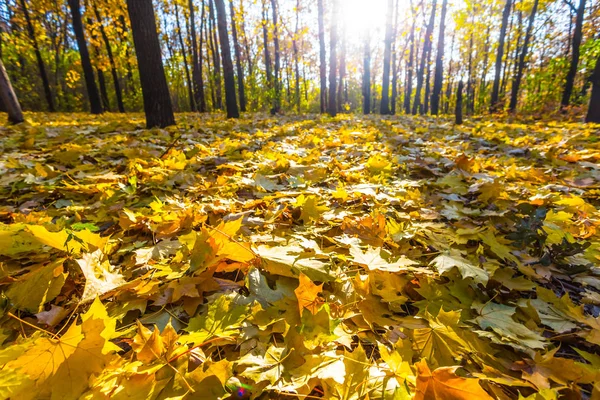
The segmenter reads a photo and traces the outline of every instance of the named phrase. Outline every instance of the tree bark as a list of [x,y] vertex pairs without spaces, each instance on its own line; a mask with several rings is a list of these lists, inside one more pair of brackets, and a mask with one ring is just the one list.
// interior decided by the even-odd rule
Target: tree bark
[[431,115],[438,115],[440,107],[440,100],[443,84],[443,66],[444,52],[445,30],[445,21],[447,9],[447,0],[443,0],[441,12],[441,16],[438,41],[436,58],[435,73],[433,91],[431,99]]
[[574,82],[577,72],[580,55],[580,47],[582,39],[582,33],[586,0],[580,0],[579,6],[577,10],[575,28],[572,39],[572,55],[568,73],[567,74],[561,101],[561,108],[565,108],[569,106],[572,93],[573,92]]
[[386,25],[384,47],[383,69],[382,88],[382,96],[380,104],[380,114],[385,115],[390,114],[389,101],[390,68],[392,44],[392,21],[394,5],[393,0],[388,0],[386,19]]
[[461,80],[458,85],[456,96],[455,117],[455,124],[460,125],[463,123],[462,109],[463,105],[463,81]]
[[323,0],[317,0],[318,10],[318,24],[319,46],[319,55],[320,65],[319,69],[320,75],[320,110],[323,114],[327,109],[327,85],[326,58],[325,39],[324,16],[324,9]]
[[8,114],[8,121],[13,124],[22,123],[24,119],[20,104],[19,103],[7,73],[1,59],[0,60],[0,98],[5,109]]
[[189,105],[191,111],[196,111],[196,108],[194,98],[193,87],[188,62],[187,53],[185,49],[185,45],[182,32],[179,15],[179,8],[177,2],[174,3],[175,11],[175,16],[177,33],[179,44],[181,49],[184,66],[184,70],[186,79],[187,89],[188,93]]
[[417,75],[417,86],[415,94],[415,99],[412,108],[412,114],[416,114],[420,111],[421,103],[421,92],[423,87],[425,70],[426,65],[429,55],[431,48],[431,39],[433,31],[435,19],[436,5],[437,7],[437,0],[433,0],[431,13],[429,22],[426,29],[423,48],[419,69]]
[[[396,3],[394,17],[394,24],[392,38],[393,49],[392,52],[392,85],[390,105],[390,111],[393,116],[396,112],[396,106],[398,94],[398,76],[400,63],[398,63],[398,54],[397,50],[396,37],[398,28],[399,18],[399,9],[398,5],[400,0],[396,0]],[[404,54],[406,47],[407,42],[405,42],[405,46],[403,50],[400,54]]]
[[265,71],[267,80],[267,84],[271,90],[273,82],[271,60],[269,49],[268,35],[267,20],[268,22],[267,10],[265,0],[262,0],[262,24],[263,38],[265,66]]
[[338,0],[332,0],[332,9],[330,39],[330,55],[329,78],[328,112],[330,116],[334,117],[337,113],[336,97],[337,61],[337,44],[338,4]]
[[223,109],[222,97],[221,76],[221,59],[219,53],[219,42],[217,38],[217,29],[215,25],[214,0],[209,0],[209,25],[211,37],[213,44],[214,77],[216,100],[216,109]]
[[117,106],[120,113],[124,113],[125,112],[119,78],[114,57],[109,39],[106,33],[102,20],[101,16],[95,2],[93,2],[93,7],[96,18],[98,22],[100,31],[106,50],[110,65],[114,88],[117,101]]
[[274,56],[274,108],[273,106],[274,111],[279,112],[281,105],[281,87],[282,85],[280,59],[280,55],[279,36],[278,32],[279,26],[278,19],[277,0],[271,0],[272,17],[273,25],[273,34]]
[[73,28],[76,38],[81,60],[91,112],[93,114],[101,114],[103,111],[102,103],[98,89],[96,85],[93,68],[91,62],[84,33],[79,0],[69,0],[68,4],[71,12]]
[[371,75],[370,71],[371,57],[370,40],[369,33],[365,31],[364,35],[363,54],[363,71],[362,84],[363,106],[363,114],[370,114],[371,110]]
[[299,31],[300,0],[296,0],[296,11],[295,30],[293,37],[292,43],[294,62],[295,86],[295,95],[296,109],[299,114],[301,110],[300,76],[299,61],[299,52],[298,45]]
[[246,111],[246,103],[244,81],[244,73],[242,65],[241,54],[241,47],[238,39],[236,17],[234,5],[233,0],[229,0],[231,24],[232,34],[234,46],[234,51],[235,55],[237,76],[238,90],[240,109],[241,113]]
[[490,111],[494,113],[497,109],[499,99],[500,83],[502,68],[502,61],[504,53],[504,42],[512,4],[512,0],[507,0],[503,10],[501,27],[498,46],[495,63],[495,72],[493,85],[491,99]]
[[[194,0],[189,0],[190,16],[190,24],[192,47],[192,75],[194,96],[196,107],[199,112],[206,112],[206,103],[204,95],[204,85],[202,73],[202,57],[201,53],[202,45],[202,25],[200,29],[200,52],[199,52],[197,39],[195,13]],[[201,2],[202,11],[201,24],[204,23],[204,18],[205,12],[204,1]]]
[[414,57],[415,47],[415,42],[414,38],[415,34],[416,13],[413,7],[412,0],[410,0],[410,5],[412,16],[413,22],[411,28],[411,32],[408,39],[410,43],[409,55],[409,59],[407,64],[406,73],[406,84],[404,102],[404,106],[405,114],[410,114],[411,110],[412,83],[413,79],[413,70],[415,55]]
[[593,74],[591,75],[589,80],[592,85],[592,91],[587,114],[586,117],[586,122],[591,123],[600,123],[600,57],[598,57]]
[[518,94],[524,70],[526,66],[526,60],[529,44],[532,38],[534,21],[537,11],[539,0],[534,0],[534,4],[529,19],[528,26],[522,49],[520,55],[516,74],[512,83],[510,104],[509,108],[513,114],[516,110],[518,99]]
[[337,100],[338,112],[343,112],[344,102],[345,102],[344,95],[344,87],[346,76],[346,52],[347,48],[346,37],[346,23],[342,21],[341,47],[341,51],[339,65],[339,79],[337,91]]
[[164,127],[175,124],[173,109],[161,56],[161,52],[152,0],[127,0],[127,4],[138,65],[143,97],[147,128]]
[[216,8],[218,23],[217,21],[223,68],[225,87],[225,95],[227,118],[239,118],[240,114],[237,106],[235,84],[234,69],[231,57],[231,53],[228,35],[226,12],[224,0],[214,0]]
[[31,41],[33,45],[38,67],[42,81],[45,96],[48,107],[48,111],[52,112],[56,111],[46,69],[39,46],[35,30],[25,0],[20,0],[21,5],[25,18],[28,32]]

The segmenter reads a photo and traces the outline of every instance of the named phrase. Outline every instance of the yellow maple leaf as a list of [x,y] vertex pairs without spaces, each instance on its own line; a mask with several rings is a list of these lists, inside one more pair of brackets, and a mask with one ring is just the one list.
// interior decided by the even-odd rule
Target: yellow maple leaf
[[297,298],[300,314],[302,316],[303,309],[307,309],[314,315],[317,313],[319,308],[323,301],[318,295],[322,290],[323,284],[316,285],[304,274],[300,272],[299,279],[299,286],[294,291]]
[[413,400],[434,400],[438,399],[453,400],[466,400],[479,399],[477,400],[494,399],[479,385],[479,379],[473,378],[465,378],[458,376],[455,372],[458,367],[444,367],[438,368],[433,371],[430,370],[424,358],[415,364],[417,371],[416,393]]

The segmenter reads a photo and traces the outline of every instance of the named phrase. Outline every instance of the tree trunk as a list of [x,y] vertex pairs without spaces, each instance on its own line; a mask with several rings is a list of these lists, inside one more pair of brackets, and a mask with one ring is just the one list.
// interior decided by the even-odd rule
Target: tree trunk
[[48,111],[52,112],[56,111],[54,104],[53,97],[50,87],[49,81],[45,66],[38,43],[36,34],[25,0],[20,0],[21,6],[25,17],[28,33],[32,42],[42,82],[46,100],[48,107]]
[[[195,10],[194,5],[194,0],[189,0],[191,37],[192,45],[192,75],[194,96],[196,107],[199,112],[206,112],[206,103],[204,95],[204,85],[202,73],[202,57],[201,53],[202,43],[202,25],[200,29],[200,53],[198,50],[198,46],[196,30]],[[201,24],[204,23],[204,17],[205,13],[204,1],[201,2],[202,12]]]
[[282,87],[281,78],[280,53],[278,30],[279,28],[278,18],[277,1],[275,0],[271,0],[272,17],[273,25],[273,33],[274,55],[274,108],[273,106],[274,111],[279,112],[281,105],[281,85]]
[[[400,65],[398,61],[398,54],[397,50],[396,37],[398,29],[399,23],[399,9],[398,5],[400,0],[396,0],[396,3],[394,17],[394,23],[392,39],[393,46],[392,57],[392,91],[391,98],[390,105],[391,103],[390,111],[393,116],[396,113],[398,92],[398,77]],[[405,42],[404,48],[400,54],[403,55],[406,48],[407,42]]]
[[[214,76],[212,73],[210,59],[214,53],[214,47],[213,38],[210,31],[209,27],[210,23],[208,21],[204,27],[204,35],[207,45],[207,64],[206,62],[207,69],[207,73],[209,78],[211,99],[211,105],[213,110],[216,109],[216,94],[214,80]],[[200,50],[202,47],[200,45]],[[214,56],[213,61],[214,63]]]
[[443,0],[441,12],[441,16],[437,49],[435,72],[433,91],[431,99],[431,115],[438,115],[440,107],[440,100],[443,84],[443,66],[444,52],[445,30],[445,21],[447,9],[447,0]]
[[[474,38],[474,34],[475,33],[471,32],[469,43],[468,67],[467,86],[466,92],[467,98],[466,110],[468,116],[474,113],[474,96],[473,73],[473,56]],[[473,24],[473,20],[471,20],[471,24]]]
[[214,77],[216,100],[216,108],[220,110],[223,108],[222,98],[221,75],[221,59],[219,53],[219,42],[217,38],[217,29],[215,25],[214,0],[209,0],[209,25],[211,37],[213,44]]
[[95,15],[99,25],[100,31],[106,50],[109,61],[117,103],[118,108],[119,112],[123,113],[125,112],[119,78],[110,42],[106,33],[104,26],[102,22],[101,16],[95,2],[92,2]]
[[[513,41],[511,37],[513,33],[513,28],[515,16],[513,11],[510,18],[507,35],[505,40],[506,44],[506,58],[505,56],[502,68],[502,75],[501,79],[499,97],[498,101],[502,103],[503,98],[506,91],[507,77],[507,71],[509,68],[510,62],[511,46]],[[516,8],[516,0],[513,0],[513,9]]]
[[339,78],[337,94],[337,100],[338,112],[344,112],[344,87],[346,76],[346,51],[347,47],[346,38],[346,23],[342,22],[341,48],[339,68]]
[[267,80],[267,84],[271,90],[273,82],[270,52],[269,53],[268,31],[267,24],[268,18],[266,5],[265,0],[262,0],[262,20],[263,42],[264,47],[265,71]]
[[404,102],[404,106],[405,114],[410,114],[411,110],[412,85],[413,77],[414,56],[415,48],[415,42],[414,38],[415,34],[415,28],[416,14],[411,0],[410,5],[412,16],[413,22],[411,28],[411,32],[408,40],[410,41],[409,58],[406,70],[406,84]]
[[460,125],[463,123],[462,109],[463,103],[463,81],[461,80],[458,85],[456,96],[455,117],[455,124]]
[[105,77],[103,72],[100,68],[96,68],[97,73],[101,99],[103,108],[103,110],[107,111],[111,111],[109,99],[107,89]]
[[533,32],[533,27],[535,18],[537,11],[539,0],[534,0],[534,4],[529,18],[529,22],[519,60],[517,71],[512,83],[510,104],[509,109],[513,114],[516,110],[518,99],[518,94],[524,70],[526,66],[526,59],[529,45]]
[[363,97],[363,114],[370,114],[371,108],[371,76],[370,69],[371,59],[370,38],[367,30],[364,34],[363,63],[362,93]]
[[158,36],[152,0],[127,0],[127,4],[138,65],[143,97],[147,128],[164,127],[175,124],[173,110],[167,82],[162,61],[160,44]]
[[218,19],[218,30],[221,49],[225,87],[225,97],[227,114],[227,118],[238,118],[240,116],[236,100],[234,69],[232,61],[228,34],[226,12],[224,0],[214,0]]
[[591,75],[589,80],[592,85],[592,91],[588,111],[586,117],[586,122],[591,123],[600,123],[600,57],[598,57],[593,74]]
[[336,97],[337,61],[337,44],[338,4],[338,0],[332,0],[332,7],[330,39],[330,55],[329,78],[328,112],[330,116],[334,117],[337,113]]
[[175,17],[177,33],[179,44],[181,49],[184,66],[184,70],[186,79],[187,89],[188,93],[189,105],[191,111],[195,111],[196,109],[194,98],[192,81],[191,78],[187,55],[183,38],[180,21],[179,14],[179,8],[177,2],[174,3],[175,11]]
[[567,74],[561,102],[561,106],[563,109],[569,106],[571,97],[573,90],[574,82],[577,72],[580,55],[580,47],[582,39],[582,33],[584,16],[586,0],[580,0],[579,6],[577,10],[575,28],[572,39],[572,55],[569,70]]
[[494,113],[497,109],[499,99],[500,81],[502,66],[502,61],[504,53],[504,43],[510,12],[512,5],[512,0],[507,0],[503,10],[501,27],[495,65],[495,72],[493,85],[491,99],[490,111]]
[[235,56],[236,64],[238,91],[240,108],[241,112],[246,112],[246,103],[244,83],[244,73],[242,65],[241,54],[241,47],[238,39],[237,28],[236,16],[234,7],[233,0],[229,0],[232,35],[233,39]]
[[24,121],[23,113],[7,73],[0,58],[0,98],[2,103],[8,114],[8,121],[13,124],[20,123]]
[[386,23],[384,47],[383,69],[382,88],[382,96],[380,104],[380,114],[385,115],[390,114],[389,101],[390,68],[392,44],[392,21],[394,5],[393,0],[388,0],[386,19]]
[[79,0],[69,0],[68,4],[71,12],[73,28],[75,34],[80,55],[81,61],[91,112],[93,114],[101,114],[103,111],[102,103],[95,80],[94,73],[90,58],[84,33]]
[[431,13],[429,22],[426,29],[423,48],[419,69],[417,75],[417,86],[415,94],[415,100],[412,107],[412,114],[416,114],[419,112],[421,105],[421,91],[423,87],[425,70],[426,65],[429,55],[431,48],[431,39],[433,31],[435,19],[435,15],[437,3],[437,0],[433,0]]
[[295,30],[292,42],[294,62],[295,84],[295,95],[296,109],[299,114],[301,110],[300,77],[299,62],[299,50],[298,48],[299,26],[300,4],[300,0],[296,0],[296,13]]
[[318,30],[319,40],[320,80],[320,110],[323,114],[327,109],[327,85],[326,81],[327,77],[326,66],[325,33],[324,22],[324,9],[323,0],[317,0],[318,10]]

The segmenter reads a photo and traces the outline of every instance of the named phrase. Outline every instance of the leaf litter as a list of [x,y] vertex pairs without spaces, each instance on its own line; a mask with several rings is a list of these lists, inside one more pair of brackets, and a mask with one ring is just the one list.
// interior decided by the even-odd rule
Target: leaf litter
[[477,398],[511,399],[600,398],[600,241],[596,232],[599,223],[600,157],[597,128],[567,123],[515,123],[481,120],[456,128],[443,119],[412,118],[289,116],[275,119],[257,114],[235,122],[215,116],[181,115],[177,128],[144,130],[140,116],[31,115],[31,123],[1,129],[0,184],[0,263],[2,302],[0,337],[0,397],[13,399],[194,398],[472,399]]

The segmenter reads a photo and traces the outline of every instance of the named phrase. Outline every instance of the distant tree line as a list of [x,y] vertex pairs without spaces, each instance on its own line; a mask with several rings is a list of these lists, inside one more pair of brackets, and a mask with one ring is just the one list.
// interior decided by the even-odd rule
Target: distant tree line
[[[340,0],[61,0],[6,0],[0,7],[0,57],[3,65],[0,71],[0,101],[14,123],[23,119],[18,99],[25,110],[78,111],[84,103],[92,114],[146,110],[148,126],[165,126],[174,123],[173,111],[208,112],[224,110],[232,119],[247,111],[340,113],[347,112],[436,115],[451,113],[458,108],[467,115],[504,112],[549,114],[587,108],[587,120],[600,121],[600,3],[589,0],[462,0],[450,3],[446,0],[388,0],[378,24],[349,27],[348,6]],[[360,32],[358,39],[348,31]]]

